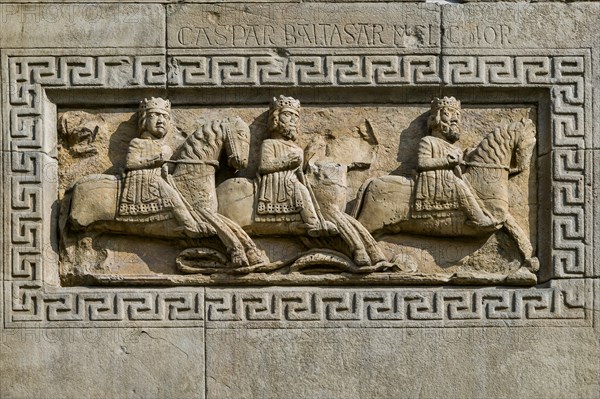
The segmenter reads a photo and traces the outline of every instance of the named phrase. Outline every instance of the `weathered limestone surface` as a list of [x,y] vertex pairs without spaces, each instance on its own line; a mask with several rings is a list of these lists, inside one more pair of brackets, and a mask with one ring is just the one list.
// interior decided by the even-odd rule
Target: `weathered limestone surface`
[[194,329],[128,328],[84,329],[66,328],[52,329],[27,328],[16,330],[3,330],[2,335],[2,353],[0,389],[4,398],[27,398],[44,397],[49,398],[114,397],[130,398],[149,397],[204,397],[204,332],[202,328]]
[[[351,107],[306,107],[302,111],[302,135],[297,138],[301,147],[311,146],[315,159],[323,159],[343,165],[362,164],[369,166],[348,173],[346,187],[342,188],[343,197],[354,198],[366,179],[397,172],[415,176],[417,166],[415,156],[428,114],[428,108],[403,106]],[[59,113],[59,146],[58,163],[65,166],[59,169],[59,200],[64,199],[66,191],[81,178],[94,174],[119,174],[125,167],[125,155],[130,141],[137,136],[136,116],[128,112],[95,112],[90,110]],[[518,251],[510,236],[504,233],[497,236],[479,238],[469,245],[460,240],[453,241],[454,251],[444,250],[445,239],[413,237],[408,234],[398,236],[389,234],[380,239],[382,249],[390,258],[400,253],[423,273],[441,273],[486,271],[499,273],[517,270],[519,266]],[[95,241],[94,248],[106,250],[105,254],[95,252],[87,262],[82,251],[76,250],[75,260],[63,261],[62,275],[93,267],[98,274],[137,274],[141,278],[150,273],[177,274],[175,259],[184,246],[180,244],[176,246],[160,240],[110,235],[96,238],[90,237],[84,239]],[[468,126],[461,139],[461,148],[474,148],[490,132],[506,120],[517,120],[528,117],[537,118],[535,109],[526,107],[505,109],[471,109],[463,113],[464,126]],[[527,170],[510,180],[508,188],[512,198],[510,212],[519,221],[530,221],[521,225],[528,237],[535,237],[537,199],[535,195],[536,176],[530,176],[529,164]],[[232,111],[227,107],[175,109],[173,115],[178,131],[167,137],[165,142],[175,150],[196,128],[198,114],[208,120],[223,119]],[[260,107],[248,107],[237,112],[239,118],[253,122],[249,127],[251,137],[248,166],[236,175],[252,178],[259,168],[260,143],[267,138],[267,116]],[[298,243],[262,238],[258,243],[273,261],[287,259],[279,250],[280,245],[292,246]],[[235,215],[221,202],[222,212],[235,220]],[[507,254],[493,256],[497,246],[505,247]],[[226,175],[217,178],[224,181],[231,176]],[[351,208],[355,204],[350,203],[344,208]],[[72,126],[83,126],[79,131]]]
[[103,4],[104,2],[85,3],[41,3],[36,2],[28,4],[3,3],[1,8],[2,28],[0,32],[0,47],[5,48],[44,48],[75,49],[74,54],[83,48],[142,47],[165,47],[165,8],[159,4]]
[[[598,397],[598,358],[591,353],[598,351],[597,335],[590,330],[570,331],[558,328],[527,328],[510,330],[505,328],[469,329],[341,329],[302,329],[207,330],[207,346],[219,348],[207,355],[207,396],[220,398],[259,397],[272,398],[289,397],[291,391],[299,397],[336,397],[359,398],[404,397],[561,397],[563,392],[565,397]],[[261,378],[245,378],[248,369],[253,369]],[[534,367],[528,366],[523,359],[541,359]]]
[[[159,2],[16,2],[0,4],[2,208],[0,311],[0,398],[168,397],[189,398],[571,397],[600,398],[600,275],[599,216],[600,114],[598,103],[600,40],[600,3],[559,1],[513,2],[464,1],[460,3],[415,1],[369,2],[339,1]],[[364,180],[403,173],[416,175],[418,143],[426,134],[431,99],[453,96],[461,101],[463,135],[457,145],[463,149],[479,142],[483,133],[526,117],[534,121],[536,145],[528,170],[510,183],[510,210],[523,224],[540,271],[529,265],[527,277],[509,275],[522,267],[517,246],[504,235],[493,235],[466,267],[438,260],[459,258],[475,241],[454,245],[444,238],[391,234],[376,237],[388,261],[401,246],[415,257],[382,278],[376,272],[354,275],[359,257],[348,256],[344,271],[287,274],[276,278],[263,271],[241,275],[183,274],[176,257],[189,246],[182,232],[176,244],[163,238],[105,234],[99,240],[77,237],[79,256],[66,263],[61,242],[68,186],[89,174],[125,175],[130,142],[140,136],[136,111],[142,98],[169,98],[177,130],[166,145],[175,148],[197,129],[199,115],[210,121],[239,116],[238,132],[250,131],[248,166],[235,175],[225,159],[215,181],[254,178],[259,167],[260,147],[269,134],[269,101],[282,94],[302,101],[297,144],[303,148],[315,141],[314,156],[357,167],[347,175],[345,211],[350,212]],[[301,249],[282,238],[248,234],[270,259],[278,261]],[[502,280],[481,271],[500,272]],[[500,255],[520,261],[498,261]]]

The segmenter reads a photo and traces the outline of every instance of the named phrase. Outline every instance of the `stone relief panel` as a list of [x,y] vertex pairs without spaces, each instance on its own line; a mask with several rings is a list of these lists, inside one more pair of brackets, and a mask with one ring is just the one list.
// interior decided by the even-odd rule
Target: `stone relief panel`
[[[226,284],[235,279],[241,284],[273,284],[269,277],[282,270],[244,269],[231,262],[231,253],[221,237],[201,238],[203,243],[212,240],[220,255],[208,251],[200,252],[201,258],[232,265],[241,273],[205,272],[183,273],[176,260],[189,246],[185,228],[180,237],[167,239],[137,236],[138,248],[129,241],[116,246],[128,253],[144,253],[144,262],[155,256],[150,248],[161,248],[155,253],[172,252],[175,262],[153,270],[134,256],[129,271],[118,255],[112,265],[125,268],[125,273],[105,273],[104,253],[88,258],[84,270],[74,271],[62,257],[50,260],[49,218],[64,227],[63,199],[71,184],[91,174],[119,176],[124,180],[130,142],[139,137],[137,113],[131,105],[111,108],[56,107],[44,96],[47,88],[144,88],[147,99],[160,96],[150,87],[160,88],[168,79],[182,72],[173,62],[157,56],[137,57],[19,57],[4,58],[6,75],[14,82],[5,94],[9,107],[5,110],[3,148],[13,150],[5,159],[5,187],[10,187],[12,226],[7,232],[11,238],[11,263],[5,267],[10,277],[5,294],[14,299],[6,310],[8,324],[58,321],[112,323],[142,320],[152,323],[184,323],[188,320],[203,320],[202,299],[197,290],[173,289],[150,294],[128,288],[126,294],[100,288],[82,294],[81,289],[63,285],[94,284],[138,284],[191,285]],[[588,244],[589,190],[585,190],[590,160],[582,149],[590,126],[583,111],[589,102],[585,73],[589,60],[583,55],[524,57],[450,56],[433,63],[431,81],[420,80],[418,72],[405,81],[387,83],[370,77],[373,85],[425,85],[443,81],[450,85],[482,85],[486,87],[548,87],[552,108],[549,113],[553,150],[551,156],[531,157],[530,168],[510,179],[524,179],[524,193],[537,185],[539,176],[531,173],[533,167],[550,169],[554,186],[552,203],[531,201],[524,209],[509,208],[511,214],[528,220],[519,227],[529,236],[535,235],[540,223],[530,209],[541,206],[548,210],[552,236],[551,255],[565,260],[553,263],[554,271],[542,266],[541,275],[570,277],[583,276],[590,266]],[[398,104],[385,110],[387,122],[415,132],[413,162],[402,158],[399,144],[387,151],[396,155],[395,165],[377,166],[386,133],[371,114],[383,112],[378,106],[360,105],[366,114],[342,105],[302,104],[299,117],[301,129],[296,142],[308,164],[302,171],[313,188],[340,176],[340,169],[326,164],[345,164],[345,183],[333,185],[346,193],[345,205],[337,208],[351,218],[360,189],[368,182],[387,176],[407,175],[417,179],[418,142],[427,135],[428,97],[417,104]],[[226,156],[219,159],[219,172],[214,175],[215,189],[231,179],[257,180],[261,143],[268,139],[269,95],[262,106],[212,107],[171,105],[171,119],[177,122],[174,136],[164,141],[174,154],[162,157],[168,167],[167,179],[175,176],[170,160],[177,161],[179,146],[196,132],[225,131],[228,124],[236,132],[249,132],[247,167],[237,169]],[[332,249],[337,261],[329,264],[331,269],[313,270],[314,262],[298,274],[305,282],[278,280],[278,284],[325,284],[319,279],[328,274],[342,277],[326,284],[474,283],[533,284],[530,274],[510,280],[506,269],[489,278],[481,270],[443,275],[413,269],[414,263],[393,257],[383,234],[367,230],[390,264],[378,271],[359,265],[348,247]],[[514,124],[530,117],[540,138],[540,120],[548,110],[531,105],[504,101],[499,107],[463,101],[461,117],[465,130],[457,144],[464,150],[483,140],[483,131],[516,131]],[[546,319],[585,319],[586,288],[574,280],[571,288],[549,284],[547,293],[555,298],[574,298],[562,312],[553,304]],[[250,228],[246,234],[269,263],[254,263],[262,267],[273,263],[278,252],[264,242],[291,238],[253,233]],[[329,249],[321,242],[341,238],[301,235],[291,235],[307,250],[306,240],[319,240],[318,249]],[[103,247],[121,234],[102,232],[109,240],[83,240],[83,248]],[[514,299],[515,320],[533,320],[521,299]],[[56,200],[48,192],[49,182],[40,173],[57,172]],[[343,129],[351,139],[347,145],[340,140],[332,144],[327,139],[341,139],[325,125]],[[318,126],[318,118],[311,114],[331,108],[333,116]],[[506,288],[508,294],[530,299],[533,291]],[[52,281],[54,262],[60,266],[62,282]],[[326,145],[307,146],[315,136],[324,136]],[[329,84],[340,87],[346,83],[338,72]],[[110,139],[118,132],[110,128],[123,123],[117,144]],[[198,257],[194,253],[186,259],[198,270]],[[59,143],[57,161],[51,155],[54,141]],[[62,208],[52,215],[49,210],[54,200]],[[537,141],[538,152],[545,153],[546,141]],[[339,258],[358,269],[343,270]],[[513,241],[513,255],[525,259]],[[521,262],[529,273],[536,266]],[[251,85],[268,84],[258,77]],[[474,121],[488,121],[482,130]],[[246,256],[251,243],[241,247]],[[117,147],[118,157],[107,156]],[[219,80],[214,85],[236,84]],[[359,160],[347,156],[360,152]],[[298,80],[297,85],[309,85],[308,81]],[[482,313],[473,319],[488,320]],[[183,80],[172,87],[189,85]],[[358,143],[359,151],[347,151]],[[71,163],[82,167],[62,167]],[[322,257],[316,262],[325,265]]]
[[[391,279],[397,283],[500,282],[511,284],[533,284],[539,265],[531,239],[535,234],[537,208],[534,148],[536,143],[535,106],[464,108],[455,97],[434,98],[428,106],[379,106],[311,105],[303,107],[299,99],[282,95],[272,98],[267,107],[174,107],[169,100],[157,97],[142,99],[137,112],[116,109],[90,112],[83,110],[59,112],[60,269],[63,283],[106,282],[118,275],[137,285],[161,280],[166,284],[210,284],[241,281],[247,284],[373,283]],[[196,276],[182,279],[182,273]]]

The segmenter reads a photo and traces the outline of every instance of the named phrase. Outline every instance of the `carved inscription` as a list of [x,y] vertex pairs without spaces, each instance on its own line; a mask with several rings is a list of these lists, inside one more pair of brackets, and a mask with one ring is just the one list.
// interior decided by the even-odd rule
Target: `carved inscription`
[[106,23],[110,22],[115,23],[140,23],[144,18],[144,7],[137,4],[115,4],[107,7],[94,3],[87,4],[67,4],[63,5],[51,4],[28,4],[24,5],[14,4],[0,4],[0,21],[4,23],[15,21],[22,23],[73,23],[77,21],[83,21],[87,23]]
[[512,45],[516,39],[512,27],[503,23],[498,25],[478,25],[468,28],[464,26],[454,25],[448,27],[444,32],[444,38],[448,43],[453,45],[468,46],[497,47]]
[[[283,25],[237,24],[186,26],[180,28],[177,33],[177,43],[187,47],[252,47],[275,46],[298,47],[430,47],[438,45],[438,38],[437,29],[434,25],[418,24],[347,23],[349,24],[331,23],[288,23]],[[489,32],[486,37],[490,36]]]

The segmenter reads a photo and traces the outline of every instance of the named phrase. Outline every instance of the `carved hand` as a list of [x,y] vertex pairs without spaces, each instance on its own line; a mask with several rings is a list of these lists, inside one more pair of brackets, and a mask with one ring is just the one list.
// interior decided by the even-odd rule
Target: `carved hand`
[[458,152],[456,153],[447,155],[448,166],[452,168],[459,165],[462,161],[462,154]]
[[298,154],[294,153],[287,155],[287,164],[288,164],[290,168],[294,168],[300,166],[301,162],[301,156]]
[[523,172],[523,168],[520,168],[514,167],[509,169],[509,175],[515,175],[520,173]]
[[128,159],[127,169],[131,170],[140,169],[150,168],[160,166],[164,163],[163,159],[160,155],[156,155],[151,157],[143,157]]

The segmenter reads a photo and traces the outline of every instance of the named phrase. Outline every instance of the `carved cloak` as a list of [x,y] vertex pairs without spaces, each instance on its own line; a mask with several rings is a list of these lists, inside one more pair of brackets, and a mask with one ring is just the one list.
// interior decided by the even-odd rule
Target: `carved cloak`
[[303,152],[301,148],[294,143],[282,140],[272,139],[268,139],[263,142],[261,150],[261,157],[260,170],[261,174],[257,210],[257,214],[264,215],[275,215],[298,214],[303,208],[302,196],[298,191],[298,186],[302,184],[299,180],[297,173],[301,173],[297,167],[290,169],[286,161],[287,157],[292,154],[298,154],[300,157],[300,165],[302,165],[303,159]]
[[137,138],[130,141],[126,162],[127,173],[120,202],[118,219],[124,221],[150,221],[163,220],[170,217],[170,211],[174,206],[171,196],[174,190],[161,175],[161,164],[172,156],[172,150],[157,140]]
[[[449,154],[457,154],[460,150],[452,144],[441,139],[431,136],[427,136],[422,139],[419,145],[418,154],[418,165],[423,170],[419,173],[415,190],[415,199],[414,210],[418,212],[439,211],[448,211],[460,209],[460,202],[457,181],[459,178],[455,175],[453,170],[447,168],[447,158]],[[433,166],[435,163],[440,165]]]

